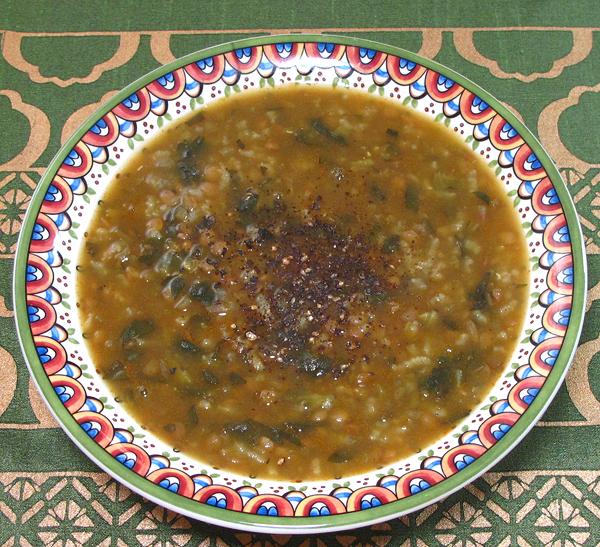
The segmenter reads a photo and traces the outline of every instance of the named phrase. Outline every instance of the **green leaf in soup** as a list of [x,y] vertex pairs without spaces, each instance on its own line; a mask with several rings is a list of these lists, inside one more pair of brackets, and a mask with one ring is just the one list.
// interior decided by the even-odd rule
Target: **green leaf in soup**
[[228,377],[229,381],[232,385],[243,385],[247,383],[247,381],[239,374],[235,372],[231,372]]
[[193,427],[194,426],[198,425],[199,421],[198,413],[195,405],[191,405],[188,411],[187,416],[187,421],[189,425]]
[[492,202],[492,198],[486,193],[482,191],[474,191],[473,194],[479,199],[487,205],[490,205]]
[[369,190],[370,195],[377,201],[382,202],[383,202],[387,199],[387,195],[379,185],[375,183],[374,183],[370,185]]
[[382,252],[386,254],[393,254],[397,252],[400,248],[400,236],[396,234],[392,234],[385,239],[382,246]]
[[216,293],[211,283],[207,281],[199,281],[192,284],[189,290],[189,295],[192,299],[197,300],[201,302],[206,305],[210,305],[213,304],[216,298]]
[[177,349],[183,353],[188,354],[196,354],[201,353],[201,348],[192,342],[186,339],[181,339],[177,340],[176,345]]
[[480,310],[487,309],[491,302],[490,287],[489,287],[491,279],[491,272],[486,272],[473,291],[469,294],[469,298],[472,302],[472,310]]
[[152,333],[155,329],[154,321],[150,320],[136,319],[127,327],[122,331],[121,338],[123,347],[129,346],[132,342],[136,342]]
[[237,210],[241,213],[248,213],[253,212],[256,208],[258,203],[259,195],[249,189],[241,199],[238,205]]
[[352,460],[353,456],[348,450],[344,449],[338,449],[331,453],[328,459],[329,462],[339,464],[343,463],[347,463]]
[[119,380],[126,379],[127,375],[125,367],[121,361],[115,360],[111,365],[105,373],[104,377],[109,380]]
[[184,278],[180,275],[175,275],[169,277],[165,279],[162,292],[166,295],[171,298],[176,298],[182,292],[185,287],[185,282]]
[[346,138],[342,135],[333,131],[319,118],[316,118],[311,121],[311,126],[317,133],[338,144],[343,145],[347,144]]
[[418,211],[420,202],[419,197],[419,191],[418,186],[414,183],[408,183],[408,184],[405,190],[405,201],[406,207],[410,210],[414,211]]
[[203,370],[202,372],[203,378],[206,383],[210,385],[215,385],[219,384],[219,380],[217,376],[212,372],[208,370]]
[[453,386],[452,383],[452,373],[450,368],[446,366],[441,366],[439,365],[434,367],[430,374],[427,377],[422,384],[422,388],[430,394],[435,396],[442,397],[448,394]]

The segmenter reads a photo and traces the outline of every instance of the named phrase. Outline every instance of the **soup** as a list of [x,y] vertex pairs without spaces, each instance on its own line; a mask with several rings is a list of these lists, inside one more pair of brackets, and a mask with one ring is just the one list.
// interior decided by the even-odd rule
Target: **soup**
[[162,132],[135,155],[106,191],[87,234],[79,264],[78,303],[86,341],[98,371],[137,421],[173,447],[208,464],[249,476],[286,480],[332,479],[380,467],[417,452],[442,436],[481,402],[502,371],[516,344],[524,315],[529,275],[524,238],[516,216],[497,179],[479,157],[444,126],[391,101],[356,92],[300,85],[246,93],[216,102]]

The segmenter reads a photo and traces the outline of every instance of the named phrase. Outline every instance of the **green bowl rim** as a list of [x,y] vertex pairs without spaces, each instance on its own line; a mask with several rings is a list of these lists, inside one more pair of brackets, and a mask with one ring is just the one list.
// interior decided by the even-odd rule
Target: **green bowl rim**
[[[50,163],[33,194],[22,225],[15,258],[13,281],[13,301],[19,343],[29,370],[44,400],[63,429],[80,449],[103,470],[142,496],[181,514],[213,524],[254,532],[283,533],[320,533],[351,529],[377,523],[421,509],[448,496],[473,481],[509,453],[536,423],[548,406],[562,383],[573,357],[582,328],[585,306],[587,271],[583,238],[575,207],[567,188],[552,160],[532,133],[498,100],[467,78],[441,64],[401,48],[365,39],[327,34],[277,34],[231,41],[194,52],[155,69],[128,85],[97,109],[64,144]],[[57,397],[39,361],[28,321],[24,275],[33,227],[47,189],[66,155],[96,121],[135,91],[167,73],[198,60],[237,49],[286,42],[329,42],[346,46],[364,47],[410,60],[450,78],[481,98],[516,129],[541,162],[560,198],[570,234],[574,269],[574,285],[570,320],[556,363],[533,402],[504,437],[467,467],[437,484],[417,494],[370,509],[321,517],[270,517],[216,508],[168,491],[123,466],[84,432]]]

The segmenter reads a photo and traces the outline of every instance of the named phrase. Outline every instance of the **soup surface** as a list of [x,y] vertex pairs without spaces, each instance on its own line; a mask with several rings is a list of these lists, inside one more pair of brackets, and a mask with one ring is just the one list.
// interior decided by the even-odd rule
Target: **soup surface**
[[107,190],[87,235],[79,266],[78,303],[85,336],[95,364],[117,397],[140,423],[167,442],[206,463],[246,475],[285,480],[329,479],[380,467],[420,450],[440,437],[481,402],[510,357],[521,328],[529,276],[524,238],[515,213],[490,169],[446,127],[393,102],[361,93],[300,85],[243,94],[210,105],[167,130],[137,153]]

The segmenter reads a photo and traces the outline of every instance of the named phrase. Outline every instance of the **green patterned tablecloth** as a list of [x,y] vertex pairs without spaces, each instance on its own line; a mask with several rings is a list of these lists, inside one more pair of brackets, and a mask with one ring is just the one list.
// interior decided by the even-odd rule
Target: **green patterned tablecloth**
[[[528,1],[516,7],[501,2],[341,2],[198,2],[23,2],[4,0],[0,10],[0,545],[235,545],[239,544],[316,545],[596,545],[600,543],[600,194],[600,2]],[[148,71],[183,54],[233,39],[288,30],[328,32],[369,38],[410,49],[454,68],[498,96],[539,138],[557,164],[576,202],[585,235],[589,270],[588,310],[579,349],[567,380],[540,423],[513,452],[489,472],[462,491],[418,513],[365,529],[310,538],[283,536],[252,536],[198,523],[155,506],[109,478],[76,449],[49,414],[31,382],[19,349],[14,326],[11,290],[13,258],[21,220],[34,187],[63,140],[101,103],[116,91]]]

